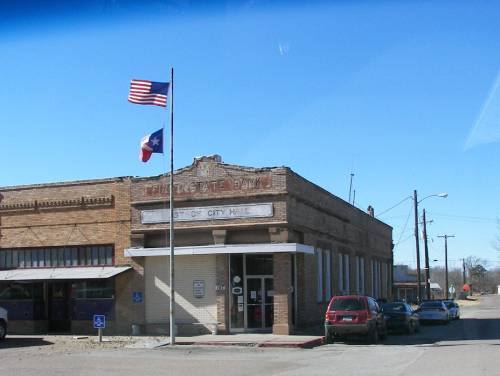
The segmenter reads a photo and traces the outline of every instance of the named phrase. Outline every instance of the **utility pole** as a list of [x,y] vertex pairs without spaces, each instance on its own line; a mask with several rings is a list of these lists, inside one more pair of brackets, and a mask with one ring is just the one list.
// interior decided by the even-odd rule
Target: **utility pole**
[[466,283],[466,271],[465,260],[464,258],[462,259],[463,263],[463,285],[467,284]]
[[452,235],[448,235],[446,234],[444,235],[438,235],[438,237],[446,239],[445,240],[445,272],[446,290],[445,295],[447,300],[449,297],[449,288],[448,269],[448,259],[447,240],[449,238],[453,238],[456,236]]
[[419,240],[418,223],[418,207],[417,190],[414,190],[414,208],[415,230],[416,251],[417,271],[417,302],[420,303],[421,301],[421,281],[420,258]]
[[349,201],[347,202],[351,203],[351,197],[352,189],[352,185],[354,174],[355,173],[351,173],[350,176],[349,194]]
[[423,234],[424,240],[425,262],[425,276],[426,280],[425,283],[426,295],[426,299],[429,300],[431,299],[430,278],[429,258],[428,249],[427,233],[426,228],[426,212],[424,208],[423,210]]

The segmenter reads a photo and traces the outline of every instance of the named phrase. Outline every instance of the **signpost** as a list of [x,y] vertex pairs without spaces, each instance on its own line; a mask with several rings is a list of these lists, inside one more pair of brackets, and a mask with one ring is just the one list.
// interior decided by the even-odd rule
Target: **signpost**
[[106,325],[106,322],[105,315],[96,315],[96,313],[93,317],[93,325],[94,329],[98,329],[99,342],[102,342],[102,329],[104,329]]

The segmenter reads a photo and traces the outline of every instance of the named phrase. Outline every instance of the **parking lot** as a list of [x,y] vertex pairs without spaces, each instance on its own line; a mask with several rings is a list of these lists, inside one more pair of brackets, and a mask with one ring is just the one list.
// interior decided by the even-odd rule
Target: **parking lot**
[[[392,334],[378,345],[369,345],[362,341],[339,342],[310,349],[284,349],[235,346],[178,346],[174,348],[167,346],[151,349],[129,347],[131,342],[122,338],[100,344],[87,340],[74,340],[70,337],[22,337],[8,338],[0,344],[0,372],[1,376],[46,375],[67,375],[70,369],[73,375],[155,375],[159,374],[176,375],[205,375],[209,374],[228,375],[263,375],[318,375],[335,373],[345,375],[424,375],[428,374],[451,375],[500,375],[500,360],[497,355],[500,344],[500,296],[482,296],[479,304],[462,307],[462,318],[447,325],[424,325],[420,332],[412,335]],[[135,346],[140,347],[140,340]]]

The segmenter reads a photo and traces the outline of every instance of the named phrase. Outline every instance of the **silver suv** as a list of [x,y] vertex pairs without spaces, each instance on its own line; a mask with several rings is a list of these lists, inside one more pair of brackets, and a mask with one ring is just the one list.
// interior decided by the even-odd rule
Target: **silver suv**
[[5,337],[7,333],[7,330],[8,314],[6,309],[0,307],[0,340],[5,338]]

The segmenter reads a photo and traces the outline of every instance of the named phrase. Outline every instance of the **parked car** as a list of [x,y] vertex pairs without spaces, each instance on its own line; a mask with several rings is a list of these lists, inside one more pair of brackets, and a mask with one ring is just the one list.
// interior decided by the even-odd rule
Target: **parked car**
[[450,318],[454,320],[458,320],[460,317],[460,308],[458,304],[453,300],[446,300],[442,301],[444,302],[450,314]]
[[325,339],[327,343],[332,343],[336,337],[358,335],[365,336],[371,343],[377,343],[380,338],[385,338],[387,334],[387,329],[384,317],[375,299],[365,296],[333,296],[330,301],[325,316]]
[[386,322],[388,330],[402,330],[410,334],[411,334],[419,330],[420,326],[419,314],[415,312],[411,306],[405,303],[399,302],[395,302],[393,303],[386,303],[381,306],[381,310],[386,318]]
[[5,337],[7,333],[8,313],[4,308],[0,307],[0,340],[5,338]]
[[421,322],[438,322],[447,324],[450,320],[450,313],[443,301],[439,300],[439,301],[423,301],[417,310]]

